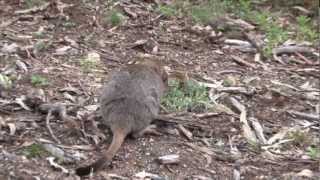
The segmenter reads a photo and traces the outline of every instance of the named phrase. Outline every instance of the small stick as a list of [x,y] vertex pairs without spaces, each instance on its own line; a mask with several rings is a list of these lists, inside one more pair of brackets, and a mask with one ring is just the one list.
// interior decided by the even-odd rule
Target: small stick
[[61,144],[61,142],[54,134],[52,128],[51,130],[50,122],[50,118],[52,114],[52,111],[54,110],[51,109],[50,108],[46,117],[46,126],[52,138],[59,144]]
[[253,65],[238,57],[233,55],[231,55],[232,59],[238,63],[252,68],[255,69],[257,68]]
[[295,52],[296,55],[298,56],[308,64],[311,65],[314,63],[308,59],[300,53],[299,52]]
[[320,115],[316,114],[310,114],[302,112],[292,110],[288,110],[287,112],[292,115],[296,116],[296,117],[305,119],[313,121],[319,121],[320,117]]

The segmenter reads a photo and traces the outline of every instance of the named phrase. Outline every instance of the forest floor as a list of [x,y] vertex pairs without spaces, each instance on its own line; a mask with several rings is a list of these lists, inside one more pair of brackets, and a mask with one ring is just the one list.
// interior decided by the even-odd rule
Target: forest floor
[[[144,0],[101,1],[55,0],[0,0],[0,179],[81,179],[73,173],[75,168],[94,161],[109,144],[111,133],[100,128],[98,111],[100,90],[111,71],[123,66],[138,57],[145,56],[156,57],[164,63],[169,72],[179,74],[178,80],[197,82],[193,86],[195,97],[179,96],[180,90],[172,90],[170,96],[166,96],[161,113],[169,117],[168,122],[158,121],[160,136],[147,135],[135,140],[127,139],[109,166],[83,179],[232,179],[320,179],[320,87],[319,32],[312,27],[320,21],[307,4],[294,5],[278,9],[269,3],[250,4],[245,1],[228,1],[224,4],[220,1],[212,0],[215,4],[202,4],[206,1],[178,1]],[[157,158],[167,155],[178,155],[178,160],[172,164],[163,163]],[[267,13],[258,13],[257,9],[264,9]]]

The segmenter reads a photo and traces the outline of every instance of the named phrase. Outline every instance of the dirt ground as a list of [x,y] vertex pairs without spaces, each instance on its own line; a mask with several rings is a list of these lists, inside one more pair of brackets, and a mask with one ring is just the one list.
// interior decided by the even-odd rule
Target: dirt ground
[[[138,176],[146,172],[154,175],[153,179],[240,179],[279,179],[316,179],[320,177],[320,158],[310,158],[306,152],[307,147],[320,147],[320,123],[311,115],[319,113],[319,73],[319,57],[294,55],[297,61],[289,61],[291,56],[283,56],[284,62],[280,63],[270,58],[264,61],[255,59],[256,52],[242,52],[225,43],[226,36],[216,38],[204,33],[206,26],[197,30],[191,20],[185,17],[165,17],[149,9],[156,4],[152,1],[126,1],[117,5],[127,17],[124,23],[114,27],[103,21],[102,4],[109,1],[82,1],[72,0],[50,1],[44,8],[26,12],[21,11],[29,8],[20,0],[1,0],[0,5],[0,63],[0,73],[14,78],[11,90],[6,90],[0,87],[0,179],[81,179],[72,172],[75,168],[97,159],[102,150],[108,147],[111,136],[107,129],[103,132],[95,121],[99,95],[102,86],[111,71],[124,65],[141,54],[151,54],[158,57],[171,70],[188,71],[189,77],[208,84],[215,84],[229,79],[233,87],[240,87],[245,90],[220,90],[210,91],[217,95],[220,104],[230,107],[233,105],[228,101],[231,96],[245,106],[248,120],[257,119],[263,129],[267,140],[281,131],[289,132],[293,129],[305,133],[294,139],[279,138],[278,147],[270,147],[269,151],[260,146],[249,143],[243,135],[243,125],[240,121],[240,113],[231,108],[235,114],[226,112],[224,108],[217,112],[168,112],[175,122],[159,126],[162,135],[158,136],[147,135],[137,140],[127,139],[109,167],[84,179],[145,179]],[[54,113],[48,120],[47,112],[41,112],[38,106],[42,103],[64,103],[69,118],[63,119]],[[26,149],[33,144],[46,144],[53,152],[29,158],[25,155]],[[80,62],[91,52],[101,55],[98,65],[88,71],[84,70],[84,65]],[[162,164],[157,161],[158,157],[171,154],[179,155],[179,162],[175,164]],[[35,74],[48,79],[46,86],[37,86],[29,82]],[[14,43],[17,47],[5,51],[3,47]],[[257,37],[263,33],[255,29],[251,30]],[[57,157],[52,164],[49,160],[53,154]],[[302,112],[307,115],[298,116],[296,112]],[[180,130],[179,121],[186,131]],[[312,63],[303,63],[305,58]],[[48,123],[52,130],[51,134],[48,129]]]

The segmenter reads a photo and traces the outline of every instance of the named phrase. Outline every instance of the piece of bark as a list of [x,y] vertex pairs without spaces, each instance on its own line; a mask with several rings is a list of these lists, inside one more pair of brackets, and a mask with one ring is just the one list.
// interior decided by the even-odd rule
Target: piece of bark
[[171,155],[167,155],[159,157],[158,156],[158,161],[162,164],[178,164],[180,160],[180,156],[177,154],[169,154]]

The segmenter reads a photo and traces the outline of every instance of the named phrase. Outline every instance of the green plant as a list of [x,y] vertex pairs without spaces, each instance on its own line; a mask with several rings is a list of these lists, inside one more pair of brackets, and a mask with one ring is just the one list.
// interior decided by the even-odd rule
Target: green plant
[[166,95],[162,100],[162,104],[166,107],[171,110],[179,110],[177,111],[192,109],[199,107],[203,107],[203,105],[206,109],[209,104],[209,102],[208,93],[206,87],[202,86],[201,87],[198,83],[191,81],[187,81],[185,86],[181,87],[179,82],[170,80],[169,85],[170,89]]
[[283,28],[278,25],[276,21],[272,16],[273,15],[267,12],[256,12],[254,13],[257,15],[253,16],[253,20],[258,24],[260,29],[264,31],[265,31],[267,40],[266,44],[263,49],[265,55],[270,56],[272,53],[272,49],[278,46],[289,38],[289,35],[287,31]]
[[111,11],[106,13],[105,16],[105,21],[111,23],[112,26],[116,26],[121,24],[124,20],[125,19],[124,15],[120,12],[116,10],[111,10]]
[[293,145],[301,147],[306,146],[310,144],[311,144],[312,140],[311,136],[310,135],[307,131],[297,130],[290,132],[288,135],[289,138],[293,140],[293,142],[292,140]]
[[84,59],[80,61],[81,69],[82,67],[83,71],[88,72],[90,72],[97,67],[97,63],[96,62],[85,59]]
[[297,19],[298,26],[297,33],[297,39],[300,40],[307,40],[312,42],[316,40],[318,36],[316,29],[313,29],[310,18],[305,16],[298,16]]
[[71,21],[66,21],[62,23],[62,26],[66,28],[71,28],[76,26],[76,23]]
[[226,10],[225,4],[220,1],[216,0],[210,0],[201,4],[193,6],[190,9],[190,13],[189,13],[194,21],[199,22],[197,23],[207,24],[219,17],[224,15]]
[[42,32],[34,32],[33,34],[33,38],[34,37],[38,39],[46,37],[44,36],[46,35]]
[[320,159],[320,147],[309,147],[308,146],[307,151],[308,156],[309,156],[313,159]]
[[159,5],[159,8],[158,6],[157,11],[164,15],[164,16],[169,17],[173,16],[177,14],[177,8],[176,10],[174,6],[164,5]]
[[252,8],[251,1],[249,0],[225,0],[224,3],[225,3],[225,7],[227,7],[228,12],[232,13],[239,17],[243,19],[250,19],[252,14],[253,14],[253,10]]
[[48,78],[47,80],[46,78],[39,75],[32,75],[31,78],[31,83],[35,86],[45,86],[49,84]]
[[45,154],[47,153],[47,152],[41,144],[33,144],[29,146],[28,146],[23,149],[23,153],[27,158],[31,158],[40,157]]
[[282,28],[274,24],[270,24],[270,27],[266,30],[267,44],[263,49],[266,55],[271,55],[272,53],[272,49],[278,46],[289,38],[288,32],[286,31]]
[[180,15],[187,14],[190,10],[192,6],[192,3],[188,0],[177,0],[173,1],[173,2],[171,6],[172,7],[176,10],[177,14]]
[[44,50],[48,48],[50,45],[50,43],[46,43],[45,41],[41,40],[35,43],[33,49],[34,47],[34,52],[36,53],[40,53],[39,52]]
[[26,6],[29,8],[36,7],[34,6],[39,6],[43,5],[46,1],[47,0],[25,0]]

